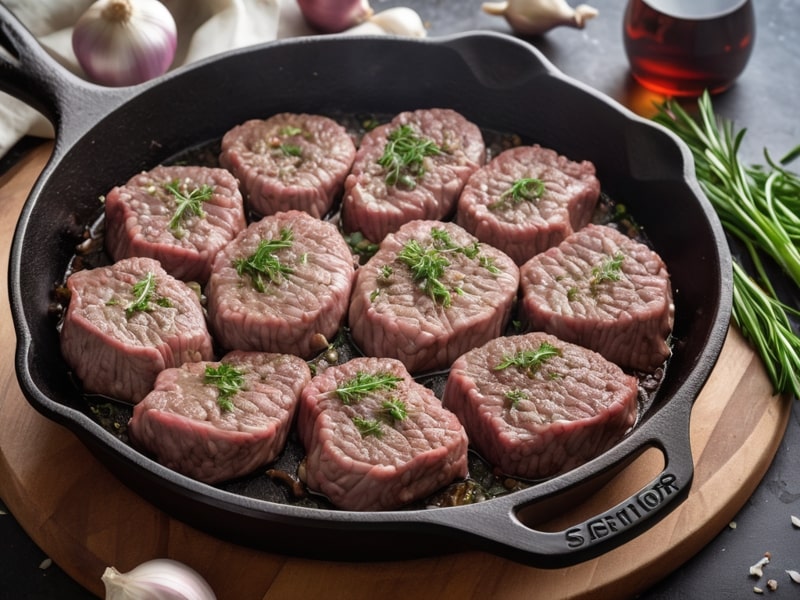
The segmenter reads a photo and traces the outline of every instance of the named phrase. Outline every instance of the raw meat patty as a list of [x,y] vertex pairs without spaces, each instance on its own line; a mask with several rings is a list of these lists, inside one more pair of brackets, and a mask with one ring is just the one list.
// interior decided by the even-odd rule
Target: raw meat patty
[[66,281],[70,296],[61,331],[60,339],[63,356],[82,383],[84,390],[135,403],[139,401],[151,390],[156,377],[163,369],[178,366],[184,363],[213,359],[212,343],[197,293],[186,284],[166,273],[157,261],[149,258],[136,257],[121,260],[110,266],[74,272]]
[[246,226],[242,199],[236,179],[224,169],[190,166],[161,166],[134,176],[124,185],[113,188],[106,196],[105,205],[106,228],[105,246],[114,261],[139,255],[159,260],[165,270],[178,279],[204,284],[210,274],[211,264],[216,254]]
[[[134,409],[128,428],[132,441],[139,447],[153,454],[160,463],[178,472],[207,483],[214,483],[248,474],[274,460],[283,450],[296,409],[301,390],[311,379],[310,369],[303,359],[290,355],[233,351],[217,362],[195,362],[164,370],[157,377],[154,388]],[[231,392],[223,392],[226,382],[238,382]]]
[[674,321],[674,308],[670,278],[666,267],[659,255],[645,245],[608,226],[589,225],[566,239],[560,245],[534,257],[521,267],[522,313],[528,329],[545,331],[565,340],[593,349],[620,366],[651,372],[660,367],[671,353],[668,341]]
[[612,447],[635,422],[637,411],[637,380],[597,353],[541,332],[524,335],[501,337],[467,353],[454,362],[443,393],[443,404],[457,414],[467,431],[472,445],[483,457],[504,474],[529,479],[550,477],[576,467]]
[[221,143],[220,164],[231,171],[241,182],[241,188],[248,208],[259,215],[267,215],[294,209],[304,211],[319,219],[327,214],[342,191],[343,183],[354,160],[356,149],[353,141],[345,128],[332,119],[321,115],[281,113],[264,120],[249,120],[225,133]]
[[482,241],[501,249],[520,266],[534,255],[556,245],[569,235],[589,223],[600,195],[600,184],[595,174],[595,167],[590,161],[574,162],[550,149],[535,145],[518,147],[504,151],[470,177],[459,199],[456,222]]
[[[467,436],[456,416],[444,408],[431,390],[414,381],[399,361],[379,358],[355,358],[341,365],[330,367],[314,377],[302,393],[298,413],[298,431],[307,453],[303,476],[309,488],[325,495],[339,508],[350,510],[382,510],[398,508],[428,495],[467,474]],[[374,385],[372,390],[359,394],[341,395],[345,390],[365,381],[366,376],[390,381],[385,385]]]
[[206,289],[209,325],[216,340],[223,348],[296,354],[308,359],[326,347],[327,341],[333,339],[345,317],[355,272],[354,259],[347,244],[334,225],[301,211],[288,211],[266,217],[250,225],[218,255]]
[[[446,368],[461,354],[501,334],[504,330],[517,297],[519,278],[518,268],[510,258],[495,248],[482,244],[456,224],[434,221],[412,221],[384,239],[378,252],[358,271],[349,312],[349,323],[353,339],[365,354],[399,359],[413,373]],[[425,261],[444,261],[441,275],[429,280],[415,276],[413,264],[425,264]]]
[[[346,180],[342,211],[343,227],[346,233],[359,232],[374,243],[379,243],[388,233],[397,231],[402,224],[415,219],[441,219],[453,213],[458,197],[470,175],[485,162],[485,146],[480,129],[454,110],[434,108],[400,113],[390,123],[379,126],[363,137],[351,171]],[[417,171],[408,167],[399,168],[394,181],[391,167],[379,164],[387,147],[392,144],[392,136],[400,136],[395,145],[409,144],[411,139],[415,139],[417,144],[435,145],[440,151],[425,156]],[[392,156],[403,156],[401,149]]]

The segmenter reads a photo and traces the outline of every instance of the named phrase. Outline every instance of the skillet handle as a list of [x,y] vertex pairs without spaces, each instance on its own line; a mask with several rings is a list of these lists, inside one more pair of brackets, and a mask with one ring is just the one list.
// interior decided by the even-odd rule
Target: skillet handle
[[[465,511],[456,516],[456,510],[446,520],[467,535],[467,542],[477,542],[477,546],[520,562],[542,567],[561,568],[595,558],[629,541],[655,524],[681,502],[688,493],[694,472],[689,436],[690,405],[684,407],[686,415],[673,415],[661,420],[655,431],[625,448],[618,446],[617,460],[609,470],[626,465],[645,450],[655,447],[663,452],[665,464],[660,473],[632,495],[614,506],[560,531],[543,531],[527,525],[523,521],[534,522],[539,508],[547,505],[550,516],[562,506],[570,506],[570,493],[579,500],[586,496],[580,470],[534,487],[483,503],[472,505],[474,512]],[[439,511],[430,511],[431,516]]]
[[0,51],[0,91],[6,92],[37,110],[53,123],[57,133],[56,139],[64,145],[70,145],[83,131],[85,126],[93,124],[106,115],[130,95],[128,88],[107,88],[93,84],[75,75],[53,58],[17,17],[0,1],[0,45],[7,53]]

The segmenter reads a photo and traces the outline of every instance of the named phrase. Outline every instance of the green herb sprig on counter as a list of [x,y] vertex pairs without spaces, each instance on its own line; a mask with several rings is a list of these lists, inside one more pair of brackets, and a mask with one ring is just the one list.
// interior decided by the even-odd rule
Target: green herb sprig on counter
[[394,375],[390,373],[371,373],[358,371],[355,376],[337,387],[334,392],[342,402],[347,405],[356,403],[365,395],[375,391],[391,389],[395,389],[398,383],[402,381],[402,377]]
[[164,188],[172,194],[177,204],[175,211],[169,223],[170,230],[174,233],[179,233],[181,230],[181,224],[188,212],[202,218],[205,214],[202,208],[203,203],[211,199],[215,188],[207,184],[193,188],[190,192],[186,186],[181,184],[179,180],[176,179],[164,185]]
[[415,189],[417,180],[424,175],[424,158],[441,154],[442,150],[433,140],[420,136],[408,125],[403,125],[389,133],[384,151],[377,163],[388,171],[385,178],[386,185],[393,186],[401,184],[409,189]]
[[219,391],[217,402],[221,409],[225,411],[233,410],[234,406],[231,397],[241,390],[244,384],[244,375],[241,371],[226,363],[222,363],[217,367],[206,366],[204,377],[204,383],[214,385]]
[[281,262],[275,253],[279,250],[291,247],[293,242],[293,234],[291,230],[283,228],[279,239],[261,240],[255,252],[248,257],[236,259],[233,264],[239,276],[249,275],[255,288],[260,292],[264,292],[266,288],[265,278],[270,283],[279,283],[282,276],[293,272],[292,267]]
[[738,156],[746,129],[736,130],[732,121],[716,117],[708,91],[698,100],[698,117],[693,117],[675,101],[667,101],[660,105],[654,120],[675,133],[688,145],[694,158],[696,174],[701,187],[713,206],[726,232],[740,241],[752,261],[755,274],[752,278],[739,263],[734,262],[733,320],[761,357],[776,392],[800,396],[800,341],[788,316],[798,312],[780,301],[762,260],[763,254],[773,259],[795,285],[800,286],[800,250],[798,246],[800,235],[800,177],[783,166],[800,155],[800,145],[777,163],[764,151],[767,164],[763,166],[747,165]]

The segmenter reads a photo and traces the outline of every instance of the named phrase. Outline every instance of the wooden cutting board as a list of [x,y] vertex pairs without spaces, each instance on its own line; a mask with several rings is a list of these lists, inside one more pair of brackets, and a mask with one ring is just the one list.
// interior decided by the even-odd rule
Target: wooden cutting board
[[[0,293],[0,483],[0,496],[34,541],[75,580],[100,597],[103,591],[100,575],[109,564],[125,571],[150,558],[169,556],[192,566],[205,576],[221,600],[313,598],[435,598],[450,597],[532,598],[631,597],[678,567],[723,530],[753,492],[769,466],[787,426],[792,402],[774,395],[761,363],[736,330],[730,329],[719,361],[692,410],[691,441],[696,473],[688,498],[664,519],[636,539],[596,559],[569,568],[546,570],[523,566],[489,554],[470,552],[417,560],[363,564],[314,561],[261,552],[222,541],[171,518],[119,482],[68,430],[42,417],[24,400],[16,381],[7,288],[4,284]],[[49,143],[36,148],[0,179],[0,280],[6,281],[9,248],[16,218],[31,187],[53,148]],[[650,450],[576,510],[595,514],[640,488],[662,469],[662,454]]]

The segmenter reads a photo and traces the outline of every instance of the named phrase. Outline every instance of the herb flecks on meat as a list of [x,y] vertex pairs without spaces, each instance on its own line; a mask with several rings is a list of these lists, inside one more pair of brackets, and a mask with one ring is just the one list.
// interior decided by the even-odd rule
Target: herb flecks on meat
[[[492,259],[480,253],[481,245],[478,241],[464,246],[460,246],[454,242],[446,230],[439,228],[433,228],[430,233],[432,242],[426,246],[417,240],[412,239],[405,244],[397,256],[397,260],[409,268],[415,281],[420,283],[426,294],[446,308],[451,305],[452,298],[451,291],[441,280],[445,273],[447,267],[451,264],[446,255],[456,253],[461,254],[472,260],[477,260],[481,266],[493,274],[497,274],[501,272],[495,265]],[[455,287],[452,291],[460,295],[464,291],[459,287]],[[382,270],[382,277],[387,278],[385,266]]]
[[613,256],[608,258],[600,265],[592,269],[592,277],[590,281],[590,286],[593,294],[597,294],[597,287],[603,282],[612,282],[619,281],[621,277],[621,268],[624,260],[624,256],[621,252],[617,252]]
[[[152,272],[148,272],[143,278],[135,283],[132,287],[134,298],[125,309],[126,317],[130,318],[135,312],[148,312],[152,309],[151,302],[155,302],[158,306],[165,307],[171,307],[172,303],[168,298],[155,296],[157,282],[155,276]],[[116,301],[112,300],[107,304],[116,304]]]
[[364,396],[375,391],[395,389],[397,384],[402,381],[402,377],[383,372],[377,373],[371,373],[359,371],[356,376],[340,385],[334,391],[343,404],[348,405],[356,403]]
[[382,425],[379,420],[371,419],[367,419],[355,416],[351,418],[363,438],[371,435],[379,438],[383,436]]
[[241,390],[244,384],[244,374],[239,370],[226,363],[222,363],[217,367],[206,366],[204,377],[204,383],[214,385],[218,390],[218,396],[217,403],[223,411],[228,411],[233,410],[234,405],[231,399],[237,392]]
[[385,400],[381,405],[382,411],[382,415],[384,416],[393,422],[406,420],[408,413],[406,403],[398,398],[390,398],[389,400]]
[[255,252],[248,257],[236,259],[233,264],[240,278],[248,274],[258,292],[266,292],[266,282],[275,284],[280,282],[283,276],[293,272],[292,267],[281,262],[275,252],[292,247],[293,235],[291,230],[283,228],[279,239],[261,240]]
[[417,180],[425,174],[424,161],[426,157],[442,154],[441,148],[432,140],[419,135],[408,125],[402,125],[390,133],[387,138],[387,143],[378,164],[386,169],[387,173],[385,179],[386,184],[390,186],[402,185],[409,189],[414,189],[417,184]]
[[176,179],[164,185],[164,188],[171,193],[175,200],[176,204],[176,209],[169,223],[169,228],[176,237],[181,237],[183,233],[181,224],[188,215],[192,214],[198,217],[203,218],[205,214],[202,208],[203,203],[211,199],[214,192],[214,188],[207,184],[189,189],[188,181],[181,182]]
[[543,196],[545,189],[544,183],[541,179],[535,178],[521,178],[514,181],[512,185],[506,191],[502,193],[497,201],[487,206],[491,210],[496,210],[515,207],[523,202],[534,202]]
[[494,367],[494,370],[503,370],[513,366],[525,373],[532,378],[536,373],[547,360],[556,356],[561,356],[561,351],[554,346],[546,342],[542,342],[536,350],[522,350],[512,355],[508,355],[504,356],[500,363]]

